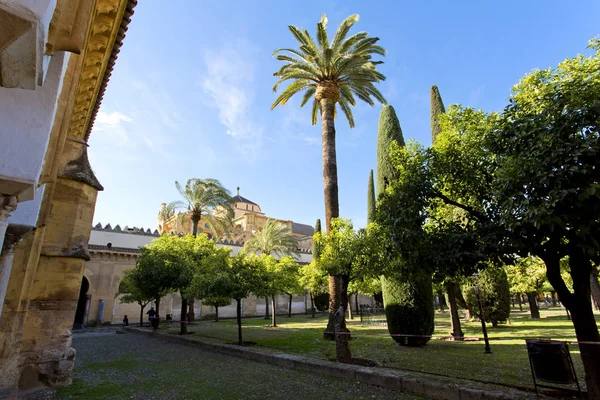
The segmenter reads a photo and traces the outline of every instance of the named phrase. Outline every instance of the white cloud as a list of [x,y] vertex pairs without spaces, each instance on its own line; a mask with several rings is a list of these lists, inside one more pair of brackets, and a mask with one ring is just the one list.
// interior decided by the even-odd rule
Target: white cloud
[[97,114],[95,122],[98,126],[99,130],[102,130],[102,126],[107,126],[114,127],[118,126],[123,122],[133,122],[133,119],[122,113],[116,111],[111,113],[100,112]]
[[238,150],[246,154],[250,154],[258,150],[262,146],[263,126],[252,119],[252,103],[254,96],[251,86],[255,68],[253,60],[253,50],[246,46],[228,47],[217,52],[209,51],[204,54],[205,69],[198,83],[202,89],[210,98],[208,104],[218,109],[219,120],[226,128],[225,133],[239,140]]
[[127,124],[131,124],[135,121],[130,117],[120,112],[115,111],[110,113],[99,111],[96,117],[93,128],[94,132],[101,132],[102,137],[116,144],[120,144],[122,146],[131,146],[135,144],[129,133]]

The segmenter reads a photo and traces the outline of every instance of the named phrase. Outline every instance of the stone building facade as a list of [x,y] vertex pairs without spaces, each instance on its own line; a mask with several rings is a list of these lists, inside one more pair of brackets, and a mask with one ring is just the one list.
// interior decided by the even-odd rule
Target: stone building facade
[[[98,224],[92,229],[88,246],[91,259],[85,263],[80,300],[75,318],[75,325],[120,324],[126,314],[131,323],[139,322],[141,308],[136,304],[124,304],[119,301],[122,295],[118,290],[124,271],[135,267],[141,248],[160,236],[157,229],[153,233],[149,229],[114,226]],[[161,299],[160,311],[161,315],[171,314],[176,319],[180,318],[181,297],[175,292]],[[248,317],[264,315],[265,305],[262,299],[258,300],[254,295],[243,300],[243,316]],[[292,297],[292,313],[303,313],[311,306],[309,297],[301,293]],[[203,305],[201,301],[196,301],[194,305],[196,318],[211,318],[215,313],[214,307]],[[219,308],[219,318],[236,317],[234,302],[229,306]],[[277,296],[277,313],[287,313],[289,296]],[[243,245],[232,241],[217,242],[217,247],[228,247],[236,255]],[[300,249],[297,258],[300,264],[310,263],[312,257],[310,250]]]
[[[269,219],[273,219],[284,225],[291,231],[298,242],[299,249],[306,250],[310,250],[312,246],[312,237],[314,233],[314,228],[310,225],[299,223],[289,220],[284,220],[266,216],[262,211],[260,205],[240,195],[240,189],[238,186],[237,193],[233,198],[233,208],[234,214],[232,222],[233,227],[227,238],[234,243],[242,244],[252,237],[253,233],[261,230]],[[174,215],[166,221],[161,218],[162,213],[159,214],[158,223],[158,229],[159,233],[187,234],[192,233],[193,227],[189,211],[188,213]],[[214,234],[209,227],[209,225],[200,221],[198,228],[198,232],[205,233],[212,236]],[[162,210],[168,205],[164,202],[162,206]]]
[[59,386],[70,384],[75,351],[71,346],[71,331],[81,288],[85,262],[91,259],[88,244],[97,194],[103,188],[94,175],[87,156],[88,138],[137,0],[0,0],[0,308],[0,398],[16,398],[22,393],[45,386]]

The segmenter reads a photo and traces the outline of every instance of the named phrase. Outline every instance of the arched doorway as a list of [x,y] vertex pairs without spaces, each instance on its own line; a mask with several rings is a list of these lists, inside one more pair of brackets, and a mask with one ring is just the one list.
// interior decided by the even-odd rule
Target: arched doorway
[[73,329],[83,329],[87,312],[89,309],[89,303],[91,295],[88,295],[88,291],[90,286],[88,279],[84,276],[82,282],[76,311],[74,321]]

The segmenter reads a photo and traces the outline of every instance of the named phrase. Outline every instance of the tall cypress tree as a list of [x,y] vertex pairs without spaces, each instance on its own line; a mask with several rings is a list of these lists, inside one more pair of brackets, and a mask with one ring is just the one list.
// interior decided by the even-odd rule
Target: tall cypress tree
[[404,146],[405,144],[400,125],[394,109],[391,105],[384,105],[380,113],[378,129],[377,148],[377,182],[376,186],[378,198],[385,189],[398,177],[398,173],[389,160],[389,148],[393,141],[397,141],[399,145]]
[[[434,324],[433,320],[434,316],[431,275],[415,273],[408,277],[403,277],[398,275],[381,277],[383,298],[388,328],[393,339],[403,345],[423,345],[429,340],[429,336],[433,333]],[[389,157],[390,145],[395,141],[402,146],[405,145],[399,121],[392,106],[385,105],[380,114],[378,133],[377,158],[377,198],[399,175]]]
[[374,176],[373,171],[371,168],[368,183],[368,205],[367,224],[368,224],[374,221],[375,213],[375,197],[374,180]]
[[[312,246],[312,257],[313,259],[318,257],[319,253],[319,250],[315,241],[313,239]],[[317,219],[316,222],[314,230],[314,234],[320,233],[321,231],[321,223],[320,219]]]
[[432,85],[430,93],[430,118],[432,137],[432,143],[435,144],[437,136],[441,133],[441,128],[439,120],[439,116],[445,113],[445,108],[438,88],[436,85]]

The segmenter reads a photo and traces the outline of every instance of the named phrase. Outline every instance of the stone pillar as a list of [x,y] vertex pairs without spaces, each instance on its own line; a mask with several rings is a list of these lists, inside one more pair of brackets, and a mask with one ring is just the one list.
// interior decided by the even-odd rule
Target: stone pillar
[[0,195],[0,316],[1,316],[9,278],[12,267],[12,262],[14,254],[14,243],[11,243],[5,251],[3,244],[5,240],[6,233],[8,226],[7,220],[11,212],[15,210],[17,206],[17,200],[16,196],[8,196]]
[[74,364],[75,350],[71,348],[71,333],[82,281],[84,264],[90,258],[87,246],[91,229],[97,193],[102,187],[92,172],[87,155],[87,145],[84,141],[68,137],[63,152],[57,177],[47,201],[47,210],[44,216],[45,232],[35,278],[32,287],[28,311],[23,328],[23,339],[21,348],[22,368],[19,383],[19,390],[27,390],[43,386],[63,386],[71,383],[71,372]]
[[97,318],[98,323],[100,326],[103,322],[104,311],[105,311],[106,298],[100,298],[99,301],[98,311]]
[[17,206],[17,200],[16,196],[8,196],[0,194],[0,254],[3,247],[3,243],[8,225],[7,220],[11,212],[15,210]]

